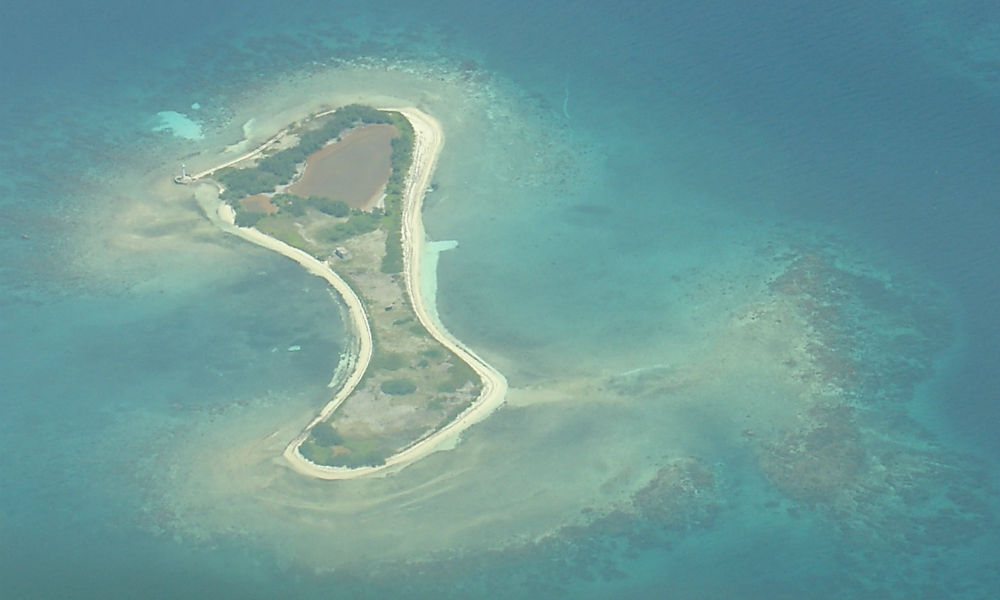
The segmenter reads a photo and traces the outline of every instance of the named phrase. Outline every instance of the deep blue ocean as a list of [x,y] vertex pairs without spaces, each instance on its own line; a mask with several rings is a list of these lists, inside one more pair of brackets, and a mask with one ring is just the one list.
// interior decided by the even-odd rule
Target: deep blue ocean
[[[1000,590],[1000,352],[1000,5],[972,0],[869,3],[597,2],[269,2],[77,3],[54,1],[2,4],[0,31],[0,341],[0,598],[926,598],[987,599]],[[509,377],[509,402],[456,445],[383,480],[315,482],[291,473],[279,460],[281,444],[330,398],[329,378],[347,341],[339,305],[322,283],[291,262],[219,232],[169,177],[183,163],[206,167],[227,146],[249,143],[325,103],[375,99],[421,107],[441,120],[447,139],[424,214],[429,238],[459,242],[439,257],[436,300],[442,323]]]

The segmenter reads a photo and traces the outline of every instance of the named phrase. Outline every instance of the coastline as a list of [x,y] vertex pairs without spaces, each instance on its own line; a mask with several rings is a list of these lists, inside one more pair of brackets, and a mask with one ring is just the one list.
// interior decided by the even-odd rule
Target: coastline
[[[402,238],[405,286],[415,313],[420,323],[435,340],[453,352],[476,372],[482,383],[482,390],[475,402],[454,420],[422,439],[387,458],[384,465],[354,468],[319,465],[304,458],[298,450],[313,426],[326,419],[350,396],[365,374],[373,352],[373,342],[368,317],[360,300],[352,288],[327,265],[309,254],[252,228],[239,227],[235,223],[235,212],[227,203],[220,202],[216,212],[219,225],[226,231],[296,261],[309,272],[328,281],[345,301],[358,345],[356,357],[351,373],[336,394],[285,448],[283,455],[292,469],[301,474],[325,480],[349,479],[376,474],[383,475],[400,469],[438,450],[447,442],[456,440],[463,430],[485,418],[503,403],[507,390],[506,378],[451,334],[428,308],[421,292],[421,261],[426,241],[421,215],[423,200],[444,141],[443,131],[438,121],[415,107],[379,109],[399,113],[410,122],[414,131],[413,159],[403,195]],[[258,148],[236,159],[198,174],[193,179],[198,180],[224,167],[256,155],[282,136],[283,132],[271,138]]]
[[325,419],[343,403],[361,380],[373,355],[373,339],[366,311],[360,299],[351,287],[328,266],[304,251],[263,233],[256,229],[240,227],[235,224],[235,211],[227,204],[220,201],[217,214],[224,230],[253,243],[283,255],[297,262],[310,273],[326,280],[337,292],[346,304],[349,317],[349,322],[357,341],[357,352],[350,374],[334,398],[323,407],[318,415],[305,427],[304,431],[293,443],[297,453],[297,447],[305,438],[310,428]]

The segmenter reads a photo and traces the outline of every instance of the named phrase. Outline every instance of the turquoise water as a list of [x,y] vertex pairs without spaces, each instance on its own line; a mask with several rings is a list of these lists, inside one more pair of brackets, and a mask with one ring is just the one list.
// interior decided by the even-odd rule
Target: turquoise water
[[[0,63],[12,86],[0,102],[0,293],[3,366],[0,372],[0,591],[5,598],[209,597],[822,598],[989,598],[997,586],[997,392],[997,224],[1000,13],[988,3],[927,2],[875,8],[861,2],[820,9],[780,2],[744,9],[725,3],[447,3],[364,7],[315,2],[289,9],[265,3],[8,7],[0,28]],[[207,168],[222,149],[270,131],[321,106],[359,99],[416,105],[441,119],[447,139],[424,215],[429,237],[458,244],[439,257],[436,303],[445,326],[508,376],[512,388],[505,408],[464,434],[461,443],[385,479],[319,483],[293,475],[276,458],[286,440],[330,397],[327,383],[346,340],[339,307],[322,284],[290,262],[215,231],[186,192],[168,181],[180,166]]]

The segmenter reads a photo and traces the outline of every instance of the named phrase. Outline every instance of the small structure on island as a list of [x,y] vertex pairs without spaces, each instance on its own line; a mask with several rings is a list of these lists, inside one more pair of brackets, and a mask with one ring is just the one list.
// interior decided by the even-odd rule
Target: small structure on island
[[187,184],[193,182],[194,178],[189,175],[186,170],[186,164],[182,163],[181,168],[181,174],[173,177],[173,181],[178,184]]
[[342,260],[346,260],[346,259],[350,258],[351,254],[346,248],[342,246],[337,246],[334,251],[334,255],[338,258]]

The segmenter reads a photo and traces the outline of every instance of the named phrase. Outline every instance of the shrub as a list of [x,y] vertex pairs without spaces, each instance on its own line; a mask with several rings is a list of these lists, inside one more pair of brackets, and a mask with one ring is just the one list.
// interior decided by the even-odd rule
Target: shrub
[[308,206],[311,206],[323,213],[331,216],[340,218],[347,217],[350,212],[349,206],[344,202],[340,200],[335,200],[328,198],[316,196],[309,196],[306,200]]
[[401,234],[401,225],[398,219],[394,219],[393,227],[390,228],[386,241],[385,250],[380,269],[382,273],[389,274],[393,274],[401,272],[404,268]]
[[407,395],[416,391],[417,387],[413,382],[407,379],[391,379],[383,382],[380,386],[381,392],[392,395]]
[[251,212],[240,209],[236,209],[235,224],[241,227],[253,227],[266,215],[263,213]]
[[321,446],[331,446],[343,444],[343,438],[335,428],[330,423],[319,423],[311,430],[309,439],[315,441],[315,443]]
[[[342,131],[359,124],[373,124],[377,123],[394,124],[400,130],[399,115],[391,115],[368,106],[356,105],[350,105],[340,108],[318,129],[302,133],[296,146],[279,151],[260,160],[254,168],[240,169],[228,168],[220,171],[215,177],[226,189],[221,198],[228,200],[241,198],[259,193],[272,192],[277,185],[288,183],[294,175],[298,164],[304,161],[309,155],[318,150],[327,142],[338,137]],[[395,145],[393,151],[393,165],[399,160]],[[412,129],[409,137],[412,141]]]
[[278,207],[279,211],[294,216],[301,216],[305,214],[305,199],[295,195],[286,193],[275,194],[271,199],[271,202]]
[[454,358],[455,362],[450,365],[446,373],[447,378],[441,381],[437,388],[439,392],[454,392],[471,382],[474,384],[477,380],[477,375],[473,369],[464,362]]
[[238,169],[228,168],[221,171],[216,175],[216,179],[222,184],[225,189],[221,196],[223,200],[234,200],[261,193],[272,192],[276,186],[284,182],[278,177],[271,173],[254,168],[246,169]]
[[406,366],[407,366],[408,362],[404,354],[384,352],[386,353],[377,353],[372,363],[374,369],[397,370]]
[[384,450],[378,449],[374,449],[369,451],[361,453],[354,452],[347,454],[341,454],[333,458],[333,464],[350,468],[354,468],[370,466],[379,466],[384,464],[389,453]]
[[336,242],[373,231],[378,228],[380,220],[378,215],[359,211],[354,211],[346,222],[335,224],[325,229],[322,234],[328,242]]
[[332,463],[334,457],[330,448],[316,444],[310,437],[299,447],[299,451],[302,456],[313,463],[324,465],[328,465]]

